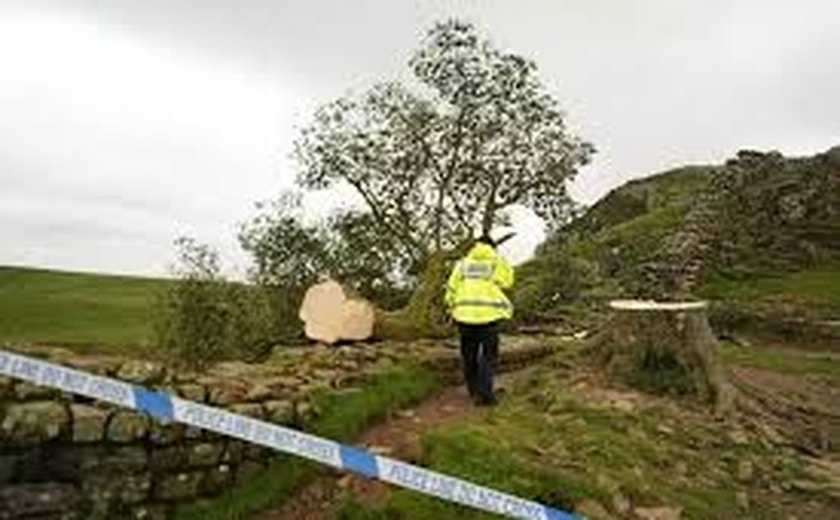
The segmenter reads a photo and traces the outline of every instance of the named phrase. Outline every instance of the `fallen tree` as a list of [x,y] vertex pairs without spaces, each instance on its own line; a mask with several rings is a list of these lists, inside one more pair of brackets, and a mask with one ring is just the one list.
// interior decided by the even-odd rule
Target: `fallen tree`
[[[303,263],[303,271],[310,272],[313,266],[326,263],[324,271],[350,286],[360,285],[355,278],[371,276],[372,270],[349,272],[344,268],[363,253],[377,251],[382,267],[371,280],[388,277],[409,282],[414,294],[400,312],[389,316],[416,335],[434,335],[443,325],[441,289],[450,263],[478,233],[487,233],[507,223],[512,207],[528,207],[551,226],[560,226],[572,215],[573,205],[565,187],[595,151],[591,144],[569,133],[558,102],[539,80],[535,63],[518,55],[499,51],[471,25],[452,20],[435,25],[408,64],[415,81],[410,85],[394,81],[377,84],[362,94],[348,96],[321,106],[295,143],[295,157],[300,169],[295,183],[305,192],[348,186],[357,194],[365,209],[358,216],[367,246],[338,257],[329,240],[322,243],[285,220],[274,219],[295,233],[258,233],[249,235],[248,250],[255,255],[259,278],[286,283],[283,271],[295,263]],[[277,240],[278,235],[305,246],[313,260],[293,254]]]
[[299,313],[299,317],[305,324],[305,334],[310,339],[330,344],[345,340],[356,341],[369,339],[373,334],[375,314],[373,305],[366,300],[349,298],[340,284],[332,280],[328,280],[309,288],[304,297]]

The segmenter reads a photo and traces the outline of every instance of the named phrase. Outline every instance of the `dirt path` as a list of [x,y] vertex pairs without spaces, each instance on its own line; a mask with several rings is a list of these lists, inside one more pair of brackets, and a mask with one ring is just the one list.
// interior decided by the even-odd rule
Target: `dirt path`
[[[392,457],[408,462],[417,462],[422,454],[421,440],[424,433],[438,426],[478,417],[486,413],[486,409],[475,408],[462,387],[448,389],[412,408],[398,412],[391,418],[373,427],[361,436],[355,444],[366,448],[375,453]],[[341,497],[344,492],[352,492],[359,501],[370,504],[383,503],[389,496],[389,486],[379,481],[365,479],[351,474],[335,472],[318,479],[300,491],[280,509],[255,516],[250,520],[329,520],[336,516],[341,505]]]

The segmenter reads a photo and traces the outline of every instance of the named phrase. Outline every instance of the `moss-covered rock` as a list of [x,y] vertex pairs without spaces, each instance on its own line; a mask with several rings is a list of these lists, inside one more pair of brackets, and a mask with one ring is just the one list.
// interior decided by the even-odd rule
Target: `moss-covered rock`
[[20,381],[15,387],[15,394],[18,399],[27,401],[30,400],[44,400],[49,399],[58,393],[55,389],[48,387],[34,384],[27,381]]
[[153,493],[155,499],[165,501],[175,501],[188,499],[196,497],[200,495],[200,486],[204,476],[204,472],[200,471],[192,471],[166,475],[162,476],[156,480]]
[[233,483],[234,475],[229,465],[225,464],[220,464],[207,470],[199,486],[199,490],[202,495],[214,495],[226,489]]
[[117,373],[117,377],[122,380],[140,384],[151,385],[162,381],[166,372],[164,366],[158,363],[147,361],[135,360],[131,360],[122,364],[122,365]]
[[70,427],[70,417],[68,411],[63,404],[51,401],[43,401],[8,405],[4,420],[0,426],[3,436],[13,441],[24,442],[35,442],[53,439],[58,437]]
[[106,437],[109,441],[125,443],[144,438],[148,432],[150,420],[134,412],[126,411],[118,411],[112,417],[108,425]]
[[105,434],[105,427],[110,414],[109,410],[93,406],[81,404],[70,404],[70,412],[72,416],[72,437],[74,442],[94,442],[102,440]]
[[285,425],[292,424],[294,417],[294,405],[291,401],[283,400],[272,400],[263,403],[266,413],[266,418],[272,422]]
[[205,442],[192,445],[188,449],[189,455],[187,459],[187,464],[191,467],[203,467],[214,466],[218,464],[224,450],[224,446],[221,442],[213,443]]
[[[71,520],[77,519],[82,516],[73,512],[84,499],[77,488],[69,484],[49,483],[39,483],[37,484],[24,484],[0,487],[0,511],[4,518],[56,518]],[[15,516],[9,517],[4,515],[12,511]]]

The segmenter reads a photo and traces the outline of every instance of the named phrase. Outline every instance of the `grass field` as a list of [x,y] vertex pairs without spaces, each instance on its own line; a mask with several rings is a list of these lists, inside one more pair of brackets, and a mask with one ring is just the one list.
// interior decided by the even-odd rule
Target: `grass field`
[[[614,389],[606,391],[574,379],[581,375],[580,366],[562,369],[540,366],[514,375],[501,404],[490,413],[435,428],[423,436],[423,466],[565,510],[575,509],[591,518],[643,518],[630,512],[630,507],[679,508],[683,518],[710,520],[725,518],[779,519],[809,516],[810,508],[828,507],[831,499],[826,494],[790,491],[792,483],[805,477],[803,461],[794,450],[766,444],[756,438],[734,436],[731,423],[716,420],[698,405],[643,396],[626,400],[623,406],[609,404],[629,395]],[[360,499],[352,490],[346,492],[340,517],[344,520],[490,520],[497,517],[405,490],[395,489],[383,500]],[[768,495],[768,483],[780,488]],[[804,364],[796,370],[812,373]],[[827,517],[818,513],[810,517]]]
[[46,343],[81,348],[114,351],[127,350],[149,345],[152,340],[153,329],[152,320],[156,296],[169,282],[159,279],[89,274],[0,266],[0,342]]
[[702,291],[704,297],[731,300],[741,303],[764,301],[801,301],[802,303],[836,307],[840,306],[840,262],[811,269],[788,273],[781,273],[776,275],[743,279],[731,279],[720,276],[710,281]]

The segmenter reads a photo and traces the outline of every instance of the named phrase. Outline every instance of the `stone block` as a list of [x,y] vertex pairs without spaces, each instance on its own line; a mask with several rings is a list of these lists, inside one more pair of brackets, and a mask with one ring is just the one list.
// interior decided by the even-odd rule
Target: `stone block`
[[188,447],[182,446],[170,446],[168,447],[156,448],[151,451],[149,458],[149,464],[153,472],[157,473],[174,471],[187,468],[190,453]]
[[316,416],[316,411],[312,404],[307,401],[299,401],[295,403],[294,424],[298,426],[304,426],[310,423]]
[[9,482],[15,477],[22,458],[19,454],[2,454],[0,457],[0,488],[4,487]]
[[58,394],[58,390],[24,381],[20,381],[15,387],[15,394],[18,399],[23,401],[40,400],[44,400],[52,398]]
[[[0,519],[27,518],[38,518],[53,514],[71,513],[78,508],[83,497],[78,489],[74,486],[69,484],[47,483],[40,483],[36,484],[23,484],[0,487]],[[8,515],[9,512],[13,512],[14,516]]]
[[221,462],[234,465],[238,463],[242,460],[243,456],[245,443],[237,440],[229,440],[222,455]]
[[107,439],[114,442],[130,442],[144,438],[149,430],[149,420],[146,418],[134,412],[126,411],[119,411],[113,415],[107,429]]
[[182,384],[177,387],[177,394],[183,398],[192,401],[200,403],[204,403],[207,396],[207,392],[204,386],[197,384]]
[[246,444],[243,453],[243,457],[248,460],[257,461],[261,462],[266,461],[273,452],[273,450],[259,445],[253,444]]
[[131,518],[134,520],[166,520],[170,518],[170,507],[165,504],[145,504],[134,507],[131,511]]
[[70,423],[68,411],[63,404],[49,401],[12,404],[7,407],[5,416],[0,429],[3,437],[19,442],[39,442],[56,438],[68,429]]
[[162,446],[171,445],[184,439],[187,429],[186,425],[180,424],[164,424],[156,420],[151,420],[149,427],[149,437],[153,444]]
[[93,356],[83,356],[73,355],[62,361],[62,364],[86,372],[106,376],[113,376],[117,374],[125,360],[118,357],[110,356],[101,356],[97,355]]
[[263,406],[266,413],[266,418],[270,421],[279,424],[287,425],[293,423],[295,412],[294,405],[291,401],[281,400],[264,401]]
[[124,381],[147,385],[159,383],[164,380],[166,373],[165,368],[160,364],[147,361],[135,360],[131,360],[122,364],[117,373],[117,378]]
[[95,473],[99,474],[122,475],[141,472],[147,469],[149,465],[149,456],[144,447],[140,446],[77,445],[70,446],[58,446],[46,453],[43,459],[43,466],[54,478],[76,482],[82,481],[90,475]]
[[14,380],[8,377],[4,376],[0,376],[0,400],[4,400],[13,394],[15,382]]
[[104,438],[106,422],[109,417],[110,412],[101,408],[82,404],[72,404],[70,407],[70,413],[72,417],[72,437],[74,442],[96,442],[100,441]]
[[237,381],[233,381],[223,382],[217,381],[213,386],[208,388],[208,402],[215,405],[226,406],[231,404],[246,401],[248,390],[247,386]]
[[300,378],[293,375],[288,375],[286,376],[279,376],[273,378],[265,383],[275,390],[277,390],[281,388],[286,389],[295,389],[305,382]]
[[196,440],[208,437],[209,433],[205,434],[205,431],[199,428],[191,426],[186,426],[184,433],[184,438],[191,440]]
[[139,474],[105,475],[93,475],[85,479],[82,488],[85,494],[93,503],[103,506],[111,504],[130,505],[140,504],[148,499],[151,487],[151,476],[148,472]]
[[226,464],[220,464],[209,470],[205,474],[200,485],[199,491],[203,495],[216,495],[231,487],[234,481],[234,475],[230,467]]
[[266,416],[262,405],[257,403],[243,403],[241,404],[235,404],[228,407],[231,412],[239,414],[258,419],[262,419]]
[[251,402],[257,402],[269,399],[274,396],[274,390],[269,386],[261,382],[258,382],[251,386],[246,393],[245,400]]
[[141,446],[125,446],[116,448],[109,448],[106,455],[102,461],[102,465],[109,468],[119,468],[123,473],[128,472],[136,472],[144,470],[148,467],[149,455],[145,448]]
[[165,501],[179,501],[194,498],[199,495],[201,481],[204,477],[204,473],[200,471],[195,471],[191,472],[183,472],[161,476],[156,482],[153,495],[155,499]]
[[192,445],[188,449],[189,454],[188,459],[188,465],[191,467],[204,467],[217,465],[221,459],[222,454],[224,450],[224,445],[220,442],[216,443],[200,443]]

